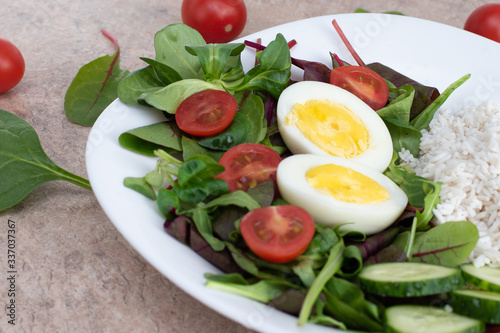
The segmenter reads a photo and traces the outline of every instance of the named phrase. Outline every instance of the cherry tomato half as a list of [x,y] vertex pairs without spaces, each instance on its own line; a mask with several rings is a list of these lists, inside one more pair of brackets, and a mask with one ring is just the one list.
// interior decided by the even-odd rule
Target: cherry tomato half
[[207,43],[226,43],[235,39],[243,30],[245,26],[247,17],[246,7],[243,0],[184,0],[182,4],[181,11],[182,19],[183,23],[197,30],[203,37]]
[[234,118],[238,105],[236,99],[228,92],[217,90],[205,90],[194,94],[185,99],[178,107],[175,114],[177,124],[181,130],[192,135],[205,137],[217,134],[221,132],[229,126]]
[[278,165],[281,161],[281,156],[271,148],[264,145],[253,143],[244,143],[236,146],[226,151],[219,161],[219,164],[223,165],[225,169],[222,173],[216,176],[216,178],[223,179],[228,185],[230,193],[240,189],[245,191],[271,179],[276,183],[276,172]]
[[24,75],[25,69],[25,64],[24,59],[20,51],[14,44],[7,40],[0,38],[0,94],[11,89],[17,85],[20,82]]
[[500,4],[486,4],[479,7],[471,13],[466,21],[464,26],[464,30],[477,34],[495,41],[500,42]]
[[359,66],[350,66],[346,65],[332,69],[330,76],[330,83],[347,90],[355,95],[376,111],[387,104],[389,93],[389,89],[387,84],[383,78],[377,73],[365,67]]
[[242,218],[240,225],[240,230],[245,242],[252,252],[261,258],[274,263],[282,263],[290,261],[296,258],[306,250],[314,235],[315,231],[315,224],[313,219],[309,213],[300,207],[292,205],[283,205],[279,206],[271,206],[259,208],[251,211]]

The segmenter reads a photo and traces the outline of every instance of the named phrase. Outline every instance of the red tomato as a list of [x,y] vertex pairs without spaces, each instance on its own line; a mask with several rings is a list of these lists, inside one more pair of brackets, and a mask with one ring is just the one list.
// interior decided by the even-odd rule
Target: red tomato
[[487,4],[477,8],[476,10],[472,12],[466,21],[464,26],[464,30],[472,32],[495,41],[500,42],[500,4]]
[[238,105],[236,99],[228,92],[217,90],[205,90],[194,94],[185,99],[178,107],[175,114],[176,123],[182,131],[197,136],[209,136],[217,134],[221,132],[229,126],[234,118]]
[[215,177],[224,180],[228,185],[230,193],[240,189],[245,191],[271,179],[276,183],[276,170],[281,160],[280,155],[271,148],[264,145],[252,143],[244,143],[227,150],[218,162],[225,167],[225,171]]
[[376,111],[387,104],[389,93],[389,89],[387,84],[383,78],[377,73],[365,67],[359,66],[348,66],[346,65],[332,69],[330,76],[330,83],[347,90],[355,95]]
[[315,224],[313,219],[309,213],[300,207],[291,205],[282,205],[280,206],[272,206],[260,208],[251,211],[244,216],[241,221],[240,226],[241,233],[245,242],[252,252],[261,258],[274,263],[282,263],[290,261],[296,258],[306,250],[314,235],[315,231]]
[[16,86],[21,80],[24,74],[25,70],[25,64],[24,59],[21,53],[17,47],[9,41],[4,39],[0,38],[0,93],[7,91]]
[[184,0],[182,4],[181,13],[183,23],[197,30],[203,37],[207,43],[226,43],[235,39],[243,30],[245,26],[247,17],[246,7],[243,0]]

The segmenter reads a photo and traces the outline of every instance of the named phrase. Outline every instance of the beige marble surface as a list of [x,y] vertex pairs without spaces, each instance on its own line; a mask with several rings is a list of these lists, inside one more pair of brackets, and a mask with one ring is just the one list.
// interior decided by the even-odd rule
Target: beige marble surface
[[[0,332],[247,332],[251,331],[201,304],[158,273],[127,243],[104,214],[92,193],[62,181],[42,185],[18,205],[0,213]],[[153,56],[152,40],[155,32],[168,24],[180,21],[181,0],[156,0],[142,1],[120,0],[0,0],[0,36],[9,39],[21,49],[26,61],[26,74],[21,83],[11,91],[0,95],[0,107],[24,118],[35,128],[47,153],[56,163],[74,173],[86,177],[84,150],[89,129],[72,123],[64,115],[63,103],[66,89],[81,66],[102,55],[112,53],[113,45],[99,33],[104,28],[117,37],[122,50],[121,67],[132,70],[142,67],[140,56]],[[247,0],[248,20],[243,35],[276,25],[304,18],[328,14],[353,12],[358,7],[377,12],[395,9],[408,15],[462,27],[468,15],[478,6],[487,2],[476,0],[428,0],[416,1],[376,0],[372,1],[302,0]],[[8,325],[4,305],[7,301],[6,235],[8,219],[16,221],[17,241],[16,326]]]

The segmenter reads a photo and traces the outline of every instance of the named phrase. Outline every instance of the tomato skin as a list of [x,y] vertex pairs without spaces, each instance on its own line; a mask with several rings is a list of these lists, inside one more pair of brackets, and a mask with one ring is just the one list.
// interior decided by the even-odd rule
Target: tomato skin
[[355,95],[376,111],[383,107],[387,104],[389,93],[389,87],[383,78],[377,73],[365,67],[359,66],[350,66],[347,65],[335,68],[331,71],[330,78],[330,83],[347,90]]
[[283,205],[279,206],[271,206],[259,208],[251,211],[242,218],[240,225],[240,230],[245,242],[252,252],[261,258],[268,261],[276,263],[284,263],[295,259],[305,251],[309,245],[315,233],[315,225],[314,221],[308,212],[298,206],[290,205]]
[[245,143],[233,147],[224,153],[224,155],[220,158],[219,163],[225,167],[225,171],[215,177],[224,180],[228,185],[230,193],[240,189],[245,191],[271,179],[274,181],[276,188],[276,172],[278,165],[282,160],[280,155],[271,148],[261,144],[251,143]]
[[471,13],[466,21],[464,26],[464,30],[477,34],[495,41],[500,43],[500,4],[486,4],[479,7]]
[[247,18],[247,12],[245,4],[243,0],[183,0],[181,11],[182,19],[183,23],[197,30],[203,37],[207,43],[226,43],[235,39],[243,30],[245,26]]
[[175,114],[176,122],[180,129],[187,133],[197,136],[205,137],[217,134],[221,132],[229,126],[233,120],[238,107],[238,103],[234,97],[227,92],[219,90],[205,90],[194,94],[185,99],[178,107]]
[[9,41],[5,39],[0,38],[0,93],[6,92],[16,86],[20,82],[24,75],[25,69],[25,64],[24,59],[20,51],[14,44]]

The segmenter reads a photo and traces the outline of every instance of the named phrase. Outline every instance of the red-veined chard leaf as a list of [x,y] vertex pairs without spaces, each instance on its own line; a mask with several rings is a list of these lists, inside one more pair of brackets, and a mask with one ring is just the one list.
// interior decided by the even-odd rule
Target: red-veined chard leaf
[[458,222],[449,222],[441,224],[429,230],[417,237],[413,245],[412,257],[412,261],[419,261],[447,266],[458,266],[466,260],[477,243],[479,236],[477,228],[473,223],[462,221]]
[[0,211],[13,206],[20,202],[31,192],[40,185],[46,182],[56,180],[65,180],[82,187],[91,190],[88,180],[67,171],[55,164],[45,153],[40,143],[39,138],[35,130],[25,121],[21,118],[4,110],[0,110]]
[[92,126],[96,120],[108,105],[118,97],[117,91],[119,82],[129,74],[129,70],[123,70],[119,68],[119,59],[120,51],[116,39],[109,35],[107,32],[103,31],[104,35],[112,40],[115,46],[115,51],[113,55],[106,55],[98,58],[85,65],[80,69],[70,85],[66,93],[64,105],[66,116],[72,121],[84,126]]

